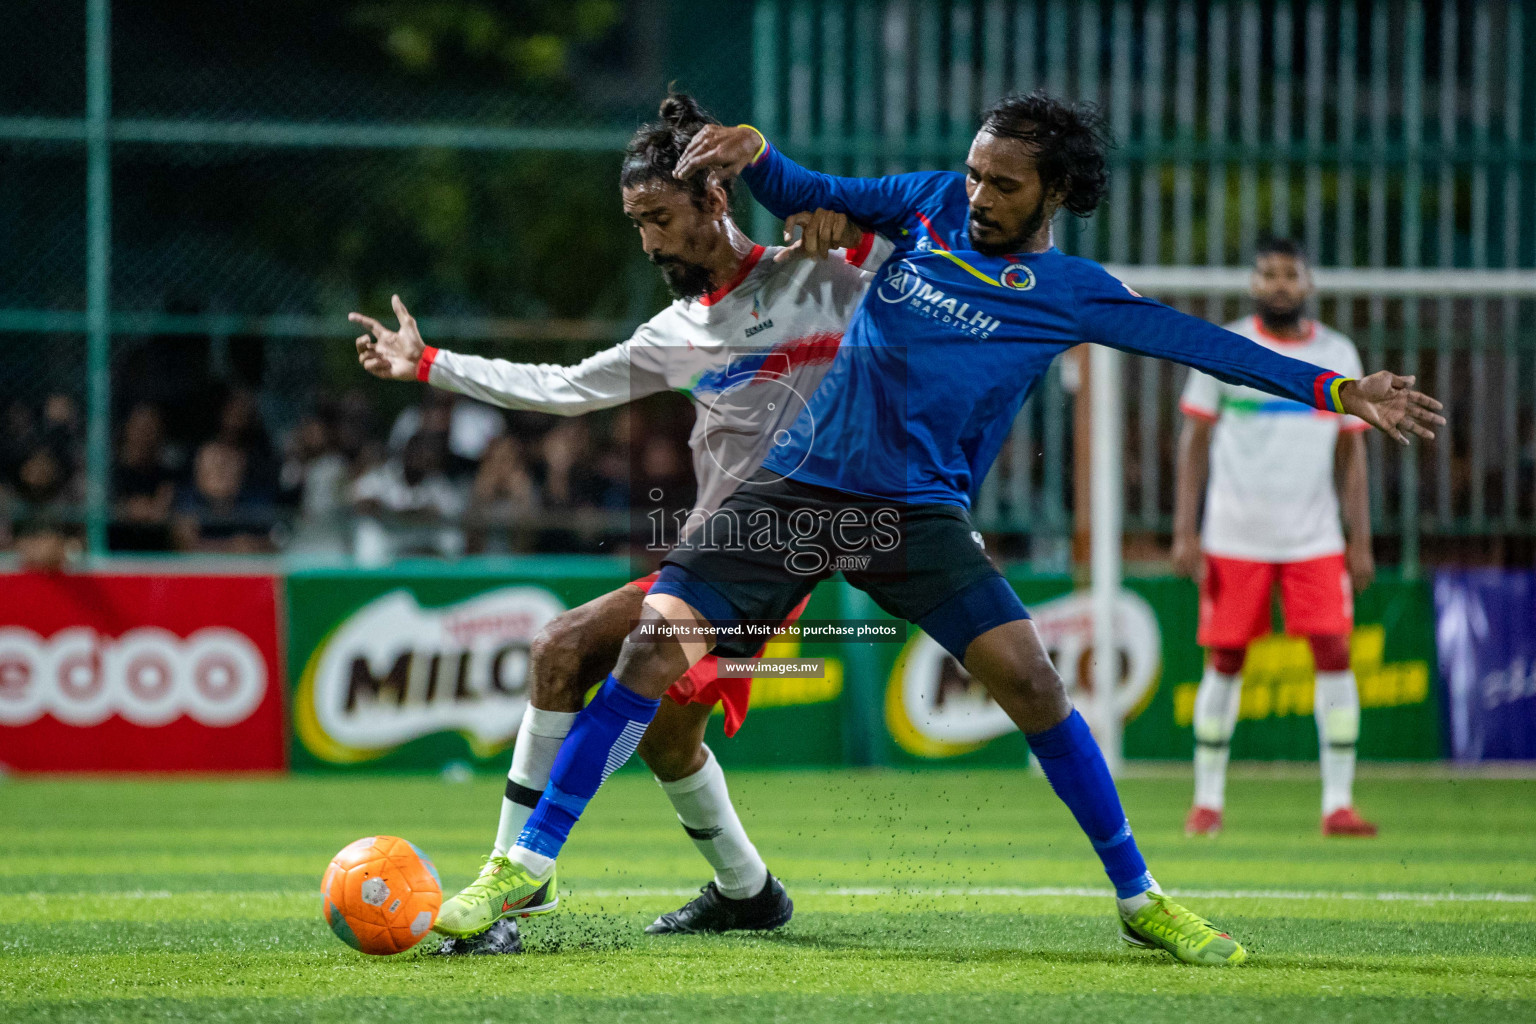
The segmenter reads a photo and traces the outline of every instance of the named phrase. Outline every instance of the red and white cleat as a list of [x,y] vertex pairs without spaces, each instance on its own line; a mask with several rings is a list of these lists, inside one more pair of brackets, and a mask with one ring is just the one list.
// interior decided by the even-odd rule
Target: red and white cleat
[[1377,826],[1361,818],[1353,807],[1344,807],[1336,810],[1322,819],[1321,828],[1323,836],[1375,837],[1378,832]]
[[1185,836],[1195,836],[1199,835],[1214,836],[1220,833],[1222,826],[1222,812],[1216,809],[1198,806],[1193,806],[1190,811],[1185,822]]

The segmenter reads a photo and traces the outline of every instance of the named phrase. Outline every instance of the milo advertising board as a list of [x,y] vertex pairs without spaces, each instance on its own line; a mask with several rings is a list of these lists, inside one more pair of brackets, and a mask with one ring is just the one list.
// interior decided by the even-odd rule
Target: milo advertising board
[[[286,589],[290,644],[292,766],[298,770],[437,770],[459,761],[484,770],[504,771],[527,703],[530,646],[541,629],[560,613],[616,588],[629,580],[623,560],[546,557],[514,561],[505,572],[437,565],[410,569],[300,571],[289,577]],[[770,646],[775,657],[829,657],[821,679],[755,679],[751,714],[735,738],[725,739],[719,714],[711,723],[710,743],[725,764],[838,764],[844,761],[846,723],[859,717],[843,714],[843,667],[835,648],[779,639]],[[839,615],[835,590],[816,596],[806,614],[831,620]]]

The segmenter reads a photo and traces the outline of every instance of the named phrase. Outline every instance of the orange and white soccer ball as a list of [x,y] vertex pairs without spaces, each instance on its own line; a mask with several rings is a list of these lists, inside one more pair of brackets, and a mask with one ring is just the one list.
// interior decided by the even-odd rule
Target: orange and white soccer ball
[[323,913],[332,931],[347,944],[367,954],[388,955],[410,949],[426,935],[436,920],[442,899],[439,875],[433,863],[419,848],[399,837],[376,836],[359,839],[343,848],[332,860],[322,879]]

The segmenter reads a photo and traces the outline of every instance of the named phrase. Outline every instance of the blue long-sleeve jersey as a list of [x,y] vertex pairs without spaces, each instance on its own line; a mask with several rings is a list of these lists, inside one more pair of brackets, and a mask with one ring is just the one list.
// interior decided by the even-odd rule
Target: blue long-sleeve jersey
[[981,255],[969,245],[964,175],[952,172],[922,172],[879,178],[845,178],[806,170],[770,147],[741,175],[756,198],[778,217],[821,207],[838,211],[888,237],[897,246],[855,313],[828,373],[785,439],[772,450],[763,467],[804,482],[901,502],[968,505],[1004,442],[1018,410],[1060,352],[1086,341],[1191,365],[1227,382],[1248,385],[1328,411],[1340,412],[1339,387],[1347,378],[1312,364],[1281,356],[1249,340],[1134,293],[1097,264],[1056,250],[1000,256]]

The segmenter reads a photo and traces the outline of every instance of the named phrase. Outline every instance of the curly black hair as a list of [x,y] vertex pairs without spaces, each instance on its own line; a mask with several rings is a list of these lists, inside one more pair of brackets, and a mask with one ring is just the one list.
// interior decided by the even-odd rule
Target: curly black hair
[[1010,95],[996,102],[983,113],[981,129],[999,137],[1018,139],[1034,146],[1036,165],[1045,190],[1061,189],[1065,192],[1064,208],[1082,218],[1091,215],[1107,195],[1109,178],[1106,155],[1110,142],[1103,114],[1097,105],[1068,103],[1037,90],[1026,95]]
[[646,123],[639,128],[625,149],[620,174],[621,188],[629,188],[655,180],[663,180],[688,192],[696,204],[702,203],[711,176],[708,171],[701,171],[683,180],[674,179],[673,172],[682,154],[695,135],[706,126],[721,123],[705,111],[693,97],[685,93],[672,92],[659,105],[659,121]]

